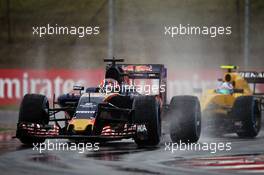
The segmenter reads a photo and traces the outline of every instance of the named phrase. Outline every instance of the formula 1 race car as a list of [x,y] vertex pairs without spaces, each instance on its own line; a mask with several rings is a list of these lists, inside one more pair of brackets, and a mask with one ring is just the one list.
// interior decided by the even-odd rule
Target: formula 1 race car
[[[167,114],[172,116],[170,135],[173,141],[178,141],[195,142],[199,139],[201,127],[201,113],[199,101],[197,97],[189,96],[176,96],[172,98],[170,105],[166,105],[166,95],[167,71],[163,64],[117,64],[117,62],[123,62],[123,59],[105,59],[104,62],[111,62],[107,65],[104,81],[97,87],[89,87],[84,92],[84,87],[80,86],[75,86],[72,92],[59,96],[56,101],[53,99],[53,107],[50,109],[48,100],[44,95],[34,94],[26,94],[21,103],[17,128],[16,136],[22,143],[30,145],[43,142],[48,138],[62,138],[77,141],[109,141],[129,138],[133,138],[138,146],[155,146],[159,144],[161,136],[161,114],[163,110],[168,109]],[[60,119],[57,114],[62,111],[66,114]],[[142,85],[142,80],[146,80],[145,84]],[[141,84],[136,84],[139,79]],[[146,84],[147,83],[152,84],[152,86]],[[148,91],[150,87],[152,91]]]
[[[220,66],[228,71],[224,74],[223,79],[219,79],[220,83],[216,89],[211,89],[204,93],[201,98],[202,116],[203,125],[206,131],[211,134],[219,136],[223,134],[230,133],[236,133],[240,137],[244,137],[253,138],[257,136],[260,130],[261,126],[261,117],[264,103],[263,98],[264,93],[260,93],[256,91],[256,87],[257,83],[260,86],[264,81],[263,73],[253,72],[238,72],[236,66]],[[254,86],[251,88],[250,83]]]

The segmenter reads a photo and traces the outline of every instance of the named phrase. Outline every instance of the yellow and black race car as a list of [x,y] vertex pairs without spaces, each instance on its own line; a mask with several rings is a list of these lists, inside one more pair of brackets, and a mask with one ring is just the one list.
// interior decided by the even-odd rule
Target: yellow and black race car
[[264,82],[263,72],[240,72],[236,70],[239,69],[235,66],[221,66],[221,68],[227,70],[224,74],[223,78],[219,80],[219,85],[216,89],[212,89],[208,90],[203,94],[201,98],[202,118],[203,125],[207,133],[214,135],[220,135],[228,133],[236,133],[240,137],[246,137],[253,138],[257,136],[260,130],[261,126],[261,117],[263,109],[263,98],[264,93],[258,93],[256,90],[256,85]]

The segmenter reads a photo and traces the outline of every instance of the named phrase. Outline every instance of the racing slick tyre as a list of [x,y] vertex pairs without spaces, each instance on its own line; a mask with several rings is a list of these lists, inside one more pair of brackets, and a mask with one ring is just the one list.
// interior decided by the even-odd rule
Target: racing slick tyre
[[[49,123],[49,115],[48,111],[49,107],[49,103],[47,97],[37,94],[26,94],[23,99],[20,106],[19,116],[18,123],[24,122],[44,125]],[[31,145],[34,143],[41,143],[45,141],[45,138],[39,138],[28,136],[23,135],[23,133],[18,127],[17,132],[17,136],[22,143],[26,145]]]
[[261,117],[260,106],[257,100],[252,96],[239,96],[235,101],[233,106],[232,111],[233,118],[237,118],[239,119],[235,121],[237,122],[241,122],[239,126],[235,126],[237,135],[240,137],[245,138],[253,138],[257,136],[260,130],[261,126]]
[[133,102],[134,116],[134,122],[138,124],[137,127],[141,125],[146,127],[141,127],[140,132],[138,132],[138,128],[137,129],[137,133],[134,139],[136,144],[140,147],[149,146],[155,146],[159,144],[161,135],[161,123],[160,110],[160,106],[158,102],[155,97],[156,96],[136,96]]
[[170,136],[172,141],[175,142],[180,142],[191,143],[196,142],[199,140],[201,131],[201,113],[200,104],[198,98],[194,96],[174,96],[171,100],[170,104],[169,113],[169,117],[171,118],[170,127]]

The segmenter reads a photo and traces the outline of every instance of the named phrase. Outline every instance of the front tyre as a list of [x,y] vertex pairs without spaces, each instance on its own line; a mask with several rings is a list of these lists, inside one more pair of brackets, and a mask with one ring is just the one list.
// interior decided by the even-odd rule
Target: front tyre
[[[18,123],[29,123],[45,125],[49,123],[49,112],[48,114],[49,107],[49,103],[47,97],[43,95],[35,94],[26,94],[23,98],[23,99],[20,106]],[[29,136],[22,131],[18,126],[17,130],[17,134],[16,132],[17,137],[23,144],[27,145],[31,145],[34,143],[41,143],[45,141],[45,138],[38,138],[33,136]]]
[[146,128],[146,137],[139,137],[137,134],[134,139],[136,144],[140,147],[149,146],[155,146],[159,144],[161,135],[161,122],[160,111],[160,107],[158,102],[154,96],[136,96],[133,103],[134,115],[134,121],[139,125],[144,125]]
[[242,125],[236,127],[236,132],[239,137],[244,138],[253,138],[257,136],[260,130],[261,126],[261,117],[260,106],[257,100],[252,96],[241,96],[236,99],[236,100],[233,106],[232,111],[233,118],[237,119],[236,122],[238,122]]
[[170,104],[169,113],[169,117],[171,118],[170,131],[171,140],[174,142],[180,142],[191,143],[196,142],[199,140],[201,131],[201,113],[200,104],[198,98],[194,96],[174,96],[171,100]]

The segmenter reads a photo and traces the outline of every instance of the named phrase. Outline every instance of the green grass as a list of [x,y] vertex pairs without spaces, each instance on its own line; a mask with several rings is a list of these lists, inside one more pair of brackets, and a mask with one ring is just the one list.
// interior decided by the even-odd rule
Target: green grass
[[0,110],[4,110],[13,111],[18,111],[19,109],[19,105],[1,105],[0,108]]
[[2,132],[11,131],[15,129],[7,128],[1,128],[0,126],[0,132]]

